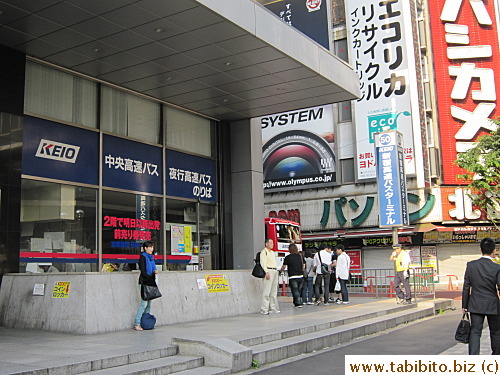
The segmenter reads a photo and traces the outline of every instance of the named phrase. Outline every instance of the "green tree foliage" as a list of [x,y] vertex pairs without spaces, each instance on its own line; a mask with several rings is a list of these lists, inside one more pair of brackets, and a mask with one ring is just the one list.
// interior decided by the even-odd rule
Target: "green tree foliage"
[[[493,224],[497,225],[500,217],[500,127],[497,127],[497,130],[479,138],[475,147],[464,153],[458,154],[456,164],[467,172],[457,177],[466,182],[472,193],[470,195],[474,205],[486,213],[487,217]],[[500,126],[500,120],[495,120],[496,126]]]

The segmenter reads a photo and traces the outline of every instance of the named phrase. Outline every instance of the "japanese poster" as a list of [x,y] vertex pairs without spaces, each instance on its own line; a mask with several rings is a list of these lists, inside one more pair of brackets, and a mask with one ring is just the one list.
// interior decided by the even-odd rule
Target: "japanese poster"
[[186,254],[184,241],[185,241],[184,231],[184,227],[182,226],[178,226],[172,225],[171,228],[171,255],[184,255]]
[[63,282],[59,281],[55,282],[52,293],[52,298],[67,298],[69,297],[70,287],[71,282],[67,281]]
[[251,119],[252,126],[260,126],[262,130],[264,186],[265,191],[273,191],[309,188],[313,186],[328,186],[336,183],[336,173],[335,140],[332,105],[321,106],[281,113]]
[[458,153],[464,152],[471,148],[478,137],[494,129],[494,124],[489,120],[498,116],[497,109],[496,84],[499,80],[498,62],[500,57],[497,24],[495,14],[495,4],[499,5],[497,1],[434,0],[429,2],[429,10],[436,83],[436,92],[439,105],[439,128],[442,153],[442,163],[447,166],[443,171],[444,184],[451,185],[460,183],[456,176],[464,172],[454,163]]
[[397,130],[404,135],[404,162],[406,173],[413,176],[416,172],[415,158],[417,155],[414,147],[422,148],[420,144],[415,144],[415,140],[420,138],[420,121],[413,38],[410,0],[396,0],[369,2],[362,0],[351,0],[346,2],[346,16],[348,24],[348,38],[350,49],[350,61],[360,80],[361,98],[353,103],[356,128],[356,146],[357,180],[371,179],[376,177],[373,133],[391,130]]
[[229,282],[228,278],[226,274],[210,274],[212,275],[207,275],[205,276],[207,288],[209,293],[224,292],[229,292]]

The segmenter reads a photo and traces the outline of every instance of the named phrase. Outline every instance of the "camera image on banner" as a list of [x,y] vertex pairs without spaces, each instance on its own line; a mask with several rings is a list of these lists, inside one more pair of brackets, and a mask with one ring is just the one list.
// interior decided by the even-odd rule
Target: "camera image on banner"
[[379,198],[380,227],[395,227],[409,225],[409,216],[407,202],[406,179],[404,168],[403,141],[403,135],[396,131],[391,131],[375,134],[377,182],[377,186]]

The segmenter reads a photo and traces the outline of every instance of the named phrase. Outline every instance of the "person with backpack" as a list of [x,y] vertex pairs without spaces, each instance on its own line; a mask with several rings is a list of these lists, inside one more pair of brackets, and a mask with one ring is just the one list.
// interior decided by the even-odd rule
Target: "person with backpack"
[[330,276],[331,269],[332,263],[332,249],[330,245],[326,245],[321,248],[314,257],[314,264],[316,277],[315,288],[316,305],[321,304],[320,288],[323,284],[323,292],[324,300],[323,298],[324,305],[328,305],[329,292]]
[[[140,271],[139,282],[139,289],[142,285],[157,286],[156,281],[156,275],[158,273],[154,259],[154,243],[151,241],[147,241],[143,243],[139,260],[139,267]],[[143,331],[141,324],[142,315],[150,312],[151,306],[151,300],[141,300],[141,302],[138,308],[134,324],[134,329],[137,331]]]
[[278,275],[276,255],[274,251],[273,252],[274,243],[273,239],[267,239],[265,243],[265,247],[259,254],[261,266],[265,272],[264,283],[261,305],[261,315],[267,315],[270,313],[280,313],[277,296],[278,290]]

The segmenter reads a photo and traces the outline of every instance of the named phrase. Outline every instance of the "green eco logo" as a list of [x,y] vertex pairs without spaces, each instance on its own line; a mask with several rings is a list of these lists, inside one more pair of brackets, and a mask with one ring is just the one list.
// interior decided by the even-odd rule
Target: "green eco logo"
[[411,116],[411,113],[407,111],[397,113],[393,112],[384,113],[371,116],[368,116],[368,120],[369,134],[370,143],[374,143],[374,133],[397,129],[397,120],[400,115]]

